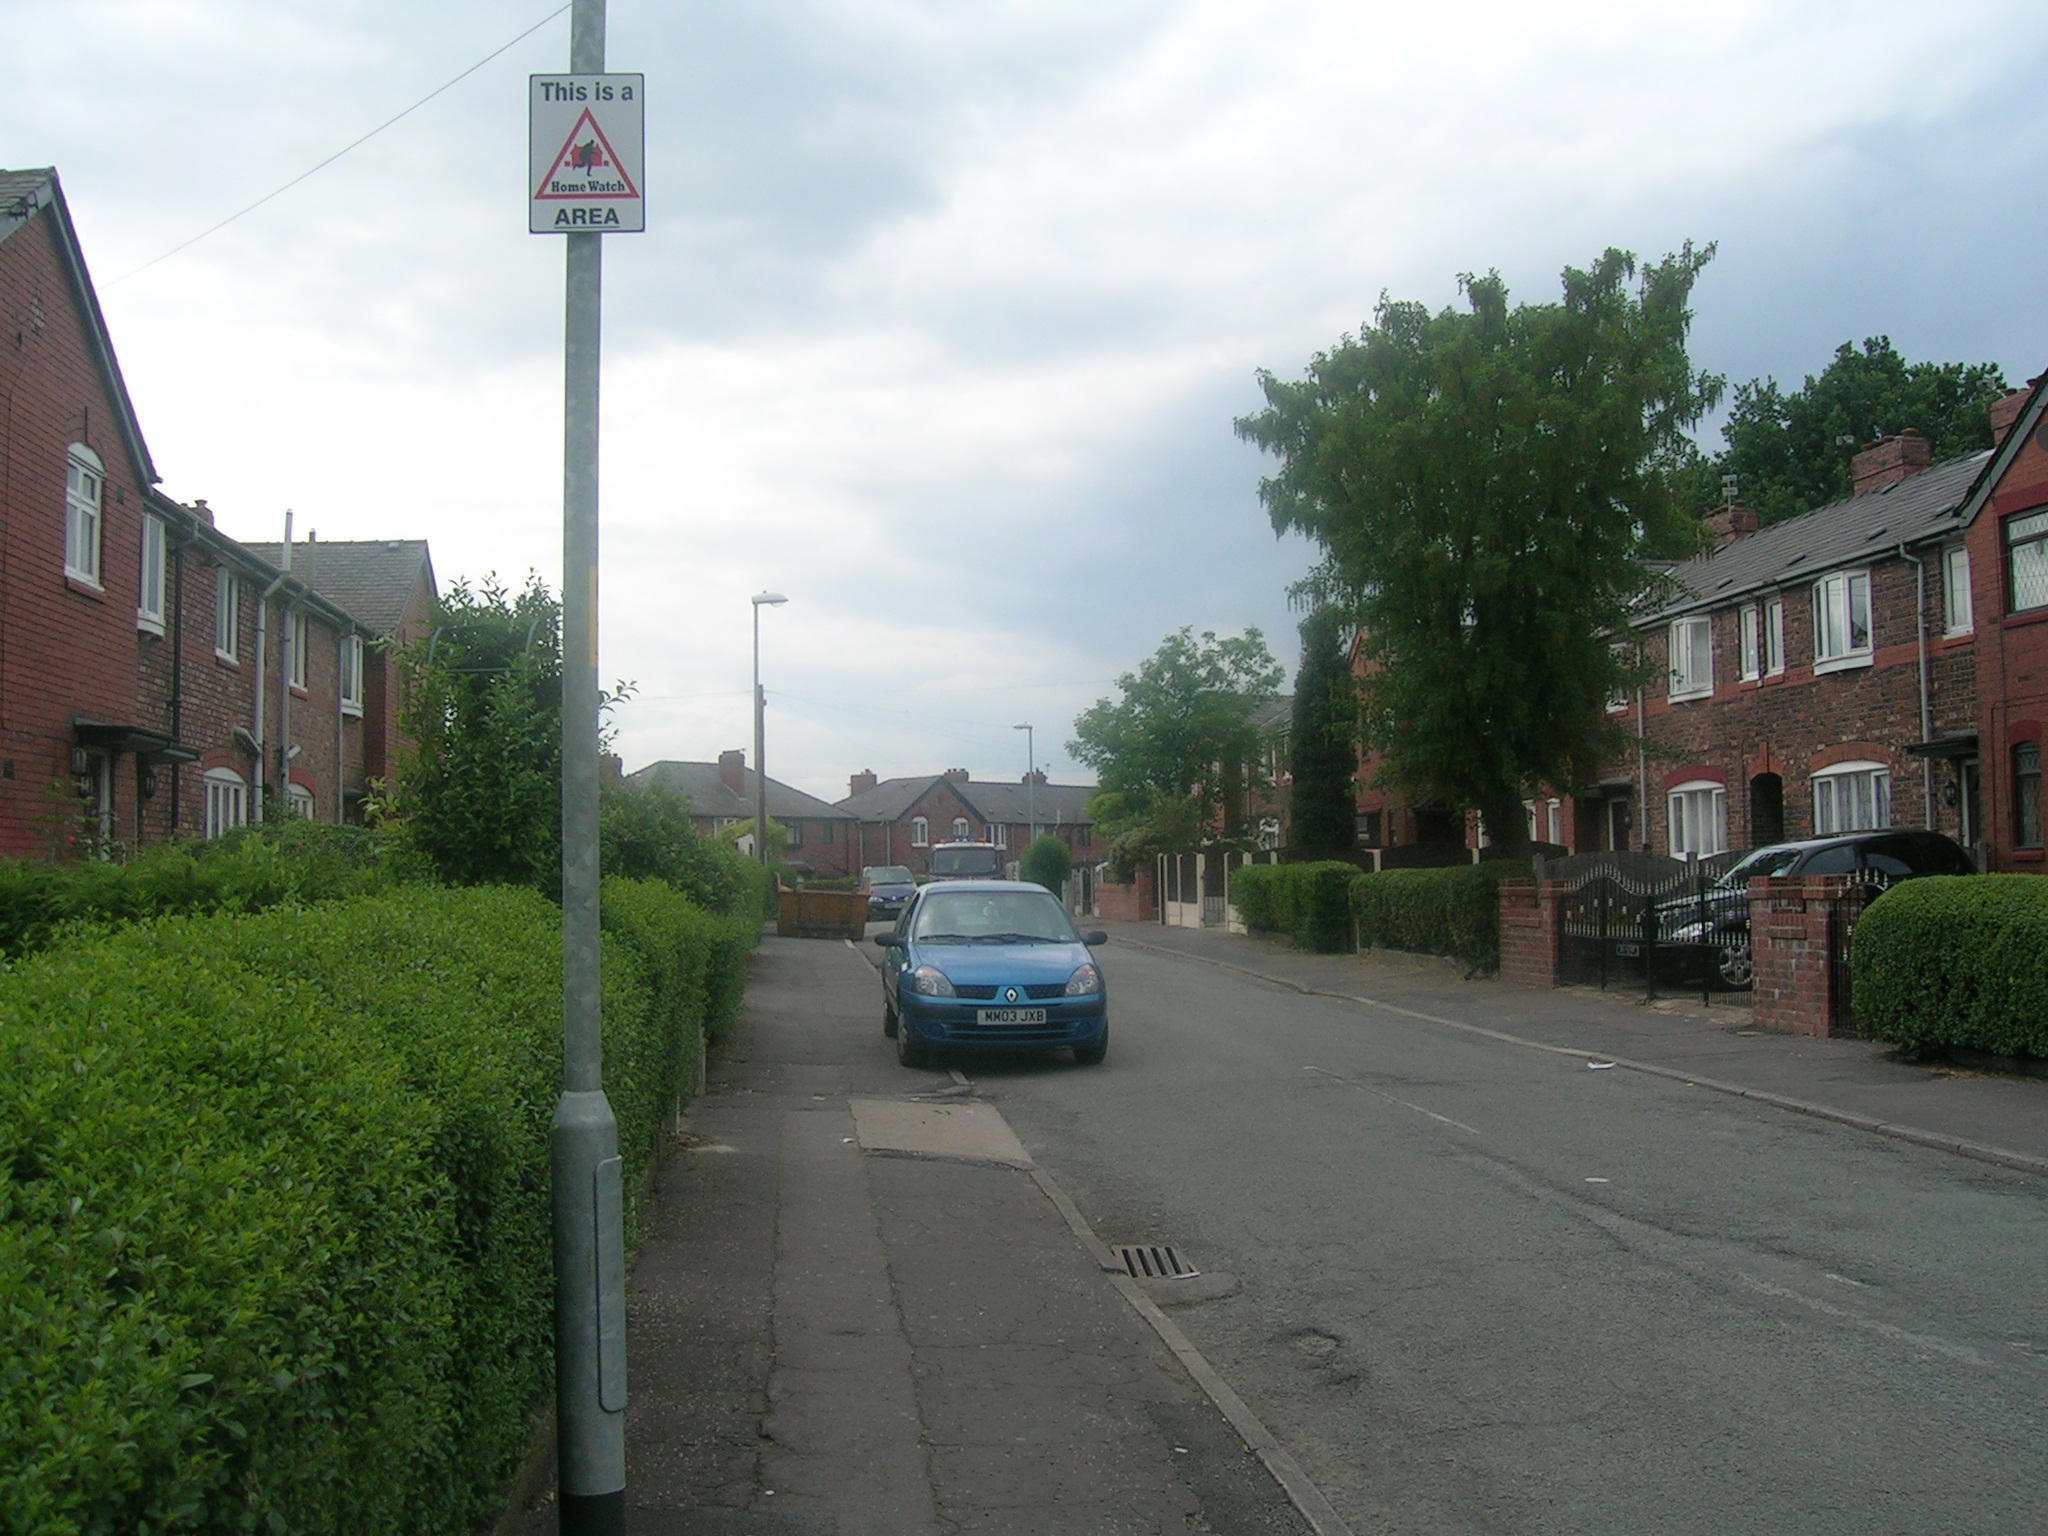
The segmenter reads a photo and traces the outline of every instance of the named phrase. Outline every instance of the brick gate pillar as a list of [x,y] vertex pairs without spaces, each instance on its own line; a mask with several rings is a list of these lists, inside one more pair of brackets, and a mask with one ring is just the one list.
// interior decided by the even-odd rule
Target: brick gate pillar
[[1850,875],[1752,879],[1748,884],[1754,981],[1752,996],[1753,1022],[1760,1027],[1822,1037],[1831,1034],[1832,1005],[1831,920],[1835,900],[1856,882]]
[[1497,887],[1500,957],[1498,978],[1511,984],[1546,988],[1556,985],[1560,902],[1569,885],[1566,881],[1502,880]]

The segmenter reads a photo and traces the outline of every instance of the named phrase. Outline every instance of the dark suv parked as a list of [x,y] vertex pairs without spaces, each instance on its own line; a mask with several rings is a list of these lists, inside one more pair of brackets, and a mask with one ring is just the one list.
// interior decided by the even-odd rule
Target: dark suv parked
[[1979,872],[1968,853],[1945,835],[1921,830],[1888,830],[1854,833],[1772,845],[1747,854],[1706,885],[1704,892],[1657,903],[1658,942],[1679,945],[1711,945],[1717,952],[1720,981],[1735,988],[1749,986],[1753,973],[1747,886],[1752,877],[1852,874],[1863,884],[1883,890],[1899,880],[1928,875],[1967,875]]

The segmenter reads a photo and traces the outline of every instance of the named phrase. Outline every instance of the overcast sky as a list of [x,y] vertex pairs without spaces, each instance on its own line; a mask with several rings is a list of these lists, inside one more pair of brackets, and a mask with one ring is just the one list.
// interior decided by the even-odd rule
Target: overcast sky
[[[1378,294],[1451,303],[1459,271],[1499,268],[1520,298],[1554,297],[1558,270],[1616,244],[1654,258],[1689,238],[1720,243],[1696,293],[1695,360],[1736,380],[1817,372],[1837,342],[1887,332],[1909,357],[1999,362],[2015,384],[2048,366],[2048,322],[2030,286],[2044,242],[2045,19],[2038,4],[1788,0],[1389,3],[1349,0],[611,0],[609,67],[647,74],[649,233],[606,240],[603,673],[639,686],[616,722],[628,768],[750,744],[748,595],[772,587],[791,601],[763,617],[771,774],[835,800],[852,772],[1022,774],[1026,719],[1055,778],[1082,778],[1063,752],[1072,718],[1176,628],[1261,629],[1291,672],[1298,648],[1284,588],[1309,562],[1305,545],[1276,541],[1255,496],[1260,457],[1232,437],[1231,418],[1257,408],[1256,368],[1287,375],[1369,316]],[[315,164],[542,19],[552,0],[0,0],[11,69],[0,103],[0,165],[59,167],[148,442],[171,495],[208,498],[230,534],[275,540],[286,508],[323,538],[427,537],[440,579],[559,577],[562,241],[526,234],[526,75],[566,65],[566,13],[366,145],[236,223],[138,274],[135,269]]]

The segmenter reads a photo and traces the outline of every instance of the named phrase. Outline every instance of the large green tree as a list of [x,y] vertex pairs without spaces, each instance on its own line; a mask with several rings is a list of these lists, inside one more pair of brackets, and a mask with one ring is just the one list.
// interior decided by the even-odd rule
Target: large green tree
[[1344,647],[1344,616],[1337,610],[1326,607],[1311,612],[1301,625],[1302,656],[1295,683],[1290,734],[1289,843],[1295,847],[1332,849],[1353,847],[1356,842],[1355,746],[1358,734],[1356,704],[1348,659]]
[[1314,358],[1298,383],[1260,374],[1267,409],[1238,421],[1238,431],[1281,461],[1260,492],[1276,531],[1300,531],[1321,545],[1326,557],[1308,586],[1341,600],[1358,616],[1369,670],[1361,681],[1363,738],[1384,755],[1378,783],[1480,810],[1498,844],[1527,846],[1522,800],[1530,786],[1579,783],[1612,746],[1604,701],[1632,677],[1613,645],[1653,583],[1644,556],[1696,537],[1679,482],[1693,448],[1686,431],[1717,401],[1720,381],[1693,369],[1687,351],[1692,286],[1713,251],[1690,246],[1651,265],[1610,249],[1586,270],[1566,268],[1560,302],[1513,305],[1499,275],[1461,278],[1466,307],[1437,310],[1383,298],[1369,327]]
[[1136,671],[1118,677],[1119,700],[1102,699],[1074,720],[1074,738],[1066,746],[1075,759],[1095,769],[1102,790],[1113,793],[1119,825],[1151,818],[1165,805],[1187,805],[1204,824],[1220,813],[1242,814],[1242,792],[1258,771],[1259,739],[1251,718],[1258,706],[1273,699],[1285,674],[1254,627],[1239,637],[1220,637],[1206,630],[1197,637],[1189,626],[1171,635]]
[[1886,335],[1865,339],[1860,350],[1844,341],[1824,370],[1789,393],[1768,377],[1736,387],[1730,414],[1721,431],[1727,447],[1712,463],[1716,475],[1709,494],[1718,493],[1720,475],[1734,476],[1739,496],[1766,525],[1851,495],[1850,459],[1878,437],[1912,429],[1929,439],[1935,462],[1992,445],[1986,407],[2005,392],[2005,380],[1997,364],[1906,362]]

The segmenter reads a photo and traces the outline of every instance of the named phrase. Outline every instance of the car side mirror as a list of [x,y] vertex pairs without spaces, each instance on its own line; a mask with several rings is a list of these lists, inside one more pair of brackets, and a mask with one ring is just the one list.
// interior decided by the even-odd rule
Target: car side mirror
[[899,941],[893,933],[884,933],[872,936],[872,942],[879,947],[886,949],[899,947]]
[[1106,931],[1098,930],[1084,932],[1083,939],[1084,944],[1091,947],[1107,944],[1109,936]]

